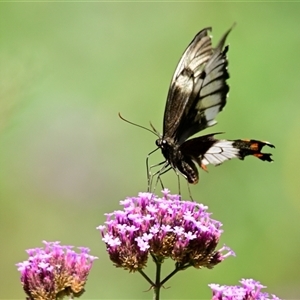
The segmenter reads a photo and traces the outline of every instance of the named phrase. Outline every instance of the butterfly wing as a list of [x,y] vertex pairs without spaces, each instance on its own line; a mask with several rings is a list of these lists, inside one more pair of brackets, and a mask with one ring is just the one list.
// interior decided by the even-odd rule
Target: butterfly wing
[[207,32],[212,28],[206,28],[198,33],[185,51],[176,69],[171,82],[167,99],[164,118],[163,138],[171,138],[176,142],[181,144],[189,137],[204,129],[217,123],[214,119],[218,112],[222,110],[226,103],[226,98],[229,88],[226,81],[229,77],[227,70],[227,59],[226,54],[228,50],[228,46],[224,48],[225,41],[231,29],[224,34],[216,48],[212,48],[211,39]]
[[238,158],[242,160],[247,156],[251,155],[256,157],[264,161],[272,162],[272,154],[268,153],[261,153],[262,148],[266,145],[270,147],[275,148],[274,146],[268,142],[264,141],[252,140],[219,140],[214,138],[214,134],[210,134],[203,136],[188,140],[179,147],[181,151],[185,157],[189,157],[193,160],[197,162],[199,166],[206,170],[206,165],[211,164],[216,165],[220,165],[225,161],[234,158]]

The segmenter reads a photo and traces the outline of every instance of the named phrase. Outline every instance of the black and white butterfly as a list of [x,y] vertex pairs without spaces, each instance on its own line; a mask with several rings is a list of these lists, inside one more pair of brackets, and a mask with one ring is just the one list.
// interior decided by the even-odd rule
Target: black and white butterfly
[[[247,155],[252,155],[264,161],[273,162],[270,153],[260,153],[261,149],[266,145],[275,148],[270,142],[255,140],[219,140],[214,137],[217,133],[188,139],[193,135],[217,123],[214,118],[225,106],[229,87],[226,82],[229,77],[227,69],[228,63],[227,59],[228,45],[224,47],[226,39],[231,29],[225,33],[215,48],[212,47],[211,38],[208,34],[211,28],[205,28],[196,35],[183,54],[174,73],[169,90],[164,114],[163,133],[156,141],[156,145],[160,148],[165,159],[163,166],[156,174],[159,176],[172,168],[186,178],[189,183],[195,184],[200,180],[196,164],[206,171],[207,164],[220,165],[225,161],[234,158],[244,159]],[[152,126],[156,134],[158,133]]]

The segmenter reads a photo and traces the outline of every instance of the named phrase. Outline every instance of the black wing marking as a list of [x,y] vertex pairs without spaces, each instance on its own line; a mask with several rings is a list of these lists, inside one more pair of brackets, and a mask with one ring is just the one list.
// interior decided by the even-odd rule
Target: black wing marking
[[214,50],[211,45],[211,38],[207,36],[208,28],[199,32],[186,50],[179,63],[174,74],[170,88],[167,101],[164,120],[164,131],[163,136],[172,138],[180,144],[184,142],[189,137],[203,129],[217,123],[214,119],[218,112],[222,110],[226,103],[226,98],[229,88],[225,81],[229,78],[227,70],[227,59],[226,54],[228,47],[223,50],[226,38],[231,30],[230,28],[224,35]]

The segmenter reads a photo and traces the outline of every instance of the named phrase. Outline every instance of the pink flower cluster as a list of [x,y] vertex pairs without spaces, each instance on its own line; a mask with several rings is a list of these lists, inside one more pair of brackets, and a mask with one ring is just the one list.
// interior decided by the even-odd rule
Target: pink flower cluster
[[239,282],[243,285],[241,286],[225,286],[227,285],[222,286],[218,284],[210,284],[209,287],[213,290],[213,295],[212,300],[281,300],[274,295],[270,295],[267,293],[261,291],[262,288],[265,288],[265,286],[261,285],[259,281],[256,281],[252,279],[243,279]]
[[72,246],[63,246],[58,242],[48,242],[44,241],[44,248],[37,248],[26,250],[29,256],[28,260],[17,264],[18,269],[21,273],[21,281],[25,292],[30,300],[41,299],[54,300],[65,296],[79,297],[84,291],[84,286],[87,280],[88,275],[92,266],[93,262],[97,257],[89,255],[89,249],[81,247],[79,254],[72,250]]
[[107,219],[104,225],[98,227],[101,233],[103,242],[105,242],[110,258],[116,266],[132,271],[136,271],[145,268],[149,254],[157,260],[161,261],[167,258],[171,258],[182,268],[192,266],[198,268],[206,267],[211,268],[222,261],[227,257],[234,254],[231,249],[224,247],[219,250],[215,250],[220,238],[222,232],[221,228],[222,224],[219,222],[210,218],[210,214],[206,211],[207,207],[196,202],[186,201],[180,200],[180,196],[170,194],[169,190],[164,189],[162,199],[151,193],[139,193],[138,197],[130,197],[120,202],[124,209],[106,215]]

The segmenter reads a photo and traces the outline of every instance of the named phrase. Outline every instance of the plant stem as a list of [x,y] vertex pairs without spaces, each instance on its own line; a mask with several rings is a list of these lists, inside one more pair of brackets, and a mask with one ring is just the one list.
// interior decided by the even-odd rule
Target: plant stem
[[153,300],[159,300],[160,294],[160,290],[162,285],[160,281],[161,277],[161,267],[162,265],[160,261],[158,260],[155,261],[156,267],[156,277],[155,281],[154,290]]
[[147,281],[151,286],[151,288],[155,286],[154,282],[141,270],[138,270],[138,271]]
[[142,269],[138,270],[138,271],[146,280],[150,285],[149,291],[151,289],[153,289],[154,293],[153,294],[153,300],[159,300],[160,298],[160,291],[162,286],[172,277],[178,272],[187,268],[191,266],[190,264],[184,264],[176,263],[175,265],[175,269],[167,276],[161,281],[161,271],[163,260],[163,259],[157,257],[151,253],[151,255],[156,266],[155,282],[154,282],[144,273]]
[[181,265],[176,263],[175,265],[175,269],[167,276],[162,280],[160,284],[161,284],[161,286],[164,284],[172,277],[178,272],[187,268],[191,266],[189,264],[185,265]]

